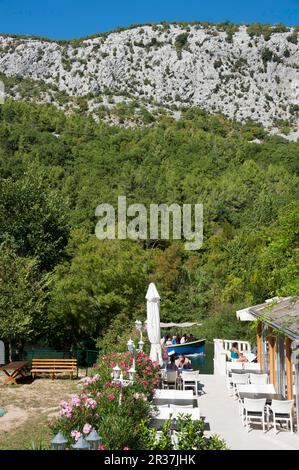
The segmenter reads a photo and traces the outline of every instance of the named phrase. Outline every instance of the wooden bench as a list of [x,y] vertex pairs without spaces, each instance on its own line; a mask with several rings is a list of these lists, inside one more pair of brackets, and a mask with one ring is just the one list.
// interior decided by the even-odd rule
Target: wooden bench
[[73,375],[77,375],[77,359],[48,359],[32,358],[32,364],[31,373],[34,378],[38,375],[50,375],[53,381],[56,378],[57,374],[66,374],[73,378]]

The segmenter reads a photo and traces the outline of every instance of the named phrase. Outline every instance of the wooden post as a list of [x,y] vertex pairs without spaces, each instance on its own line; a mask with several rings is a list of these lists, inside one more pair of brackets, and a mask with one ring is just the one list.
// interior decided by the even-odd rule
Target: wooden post
[[259,364],[260,362],[260,367],[262,371],[263,364],[262,349],[262,323],[263,322],[259,321],[257,323],[257,359]]
[[270,383],[274,385],[274,388],[276,383],[275,370],[275,337],[273,334],[273,328],[271,327],[270,326],[268,330],[269,332],[269,352],[270,372]]
[[290,338],[286,338],[285,346],[286,350],[286,374],[287,394],[287,399],[292,401],[293,397],[293,371],[291,355],[292,355],[291,343],[291,339]]

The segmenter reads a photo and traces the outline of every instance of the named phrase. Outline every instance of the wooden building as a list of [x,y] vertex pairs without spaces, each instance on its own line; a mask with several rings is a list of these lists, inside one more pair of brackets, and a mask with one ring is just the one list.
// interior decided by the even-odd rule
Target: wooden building
[[297,433],[299,433],[299,418],[298,414],[299,400],[299,298],[280,298],[269,299],[262,304],[238,311],[236,316],[242,321],[256,321],[257,343],[257,351],[258,361],[261,365],[262,370],[269,372],[269,380],[275,387],[277,393],[280,393],[288,399],[295,399],[297,414]]

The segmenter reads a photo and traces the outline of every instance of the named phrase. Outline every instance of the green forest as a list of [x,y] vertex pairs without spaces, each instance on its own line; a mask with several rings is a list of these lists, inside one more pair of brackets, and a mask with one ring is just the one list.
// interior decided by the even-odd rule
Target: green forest
[[[56,348],[103,347],[121,340],[136,318],[146,319],[145,296],[149,281],[155,282],[161,297],[161,321],[198,321],[202,323],[197,335],[211,339],[219,337],[244,339],[252,337],[253,332],[248,325],[236,321],[236,309],[257,304],[274,295],[296,295],[299,290],[298,236],[299,230],[298,186],[299,168],[299,144],[278,136],[269,136],[261,126],[251,122],[240,124],[229,121],[219,115],[211,116],[197,108],[185,109],[180,120],[162,116],[147,126],[130,128],[110,126],[82,114],[66,115],[53,106],[31,104],[7,100],[0,110],[0,339],[20,349],[26,344],[42,343]],[[185,251],[184,242],[160,240],[98,240],[95,235],[95,207],[104,202],[117,207],[118,195],[127,195],[127,203],[204,204],[204,243],[199,251]]]

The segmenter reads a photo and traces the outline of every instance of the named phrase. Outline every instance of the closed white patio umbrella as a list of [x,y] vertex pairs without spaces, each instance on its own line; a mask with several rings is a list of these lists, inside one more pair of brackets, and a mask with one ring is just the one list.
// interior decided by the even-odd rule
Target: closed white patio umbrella
[[161,348],[160,339],[161,341],[160,326],[160,297],[154,283],[150,283],[147,292],[146,296],[147,304],[147,327],[148,337],[151,344],[150,358],[153,362],[156,361],[159,365],[163,364]]

